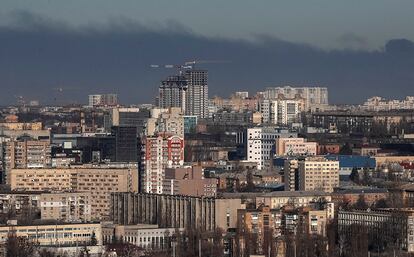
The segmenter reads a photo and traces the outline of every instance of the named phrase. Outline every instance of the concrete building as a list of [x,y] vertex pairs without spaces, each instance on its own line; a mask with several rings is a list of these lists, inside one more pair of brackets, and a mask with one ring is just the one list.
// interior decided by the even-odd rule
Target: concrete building
[[304,109],[304,100],[301,98],[287,99],[281,98],[283,99],[273,99],[275,100],[263,99],[260,103],[260,110],[262,117],[262,122],[265,123],[283,125],[289,125],[295,122],[300,122],[300,114]]
[[307,191],[320,190],[327,192],[333,192],[334,188],[339,186],[339,161],[331,161],[322,157],[309,157],[305,159],[298,162],[299,182],[299,190],[303,191]]
[[276,155],[281,156],[313,156],[317,154],[317,148],[318,144],[315,142],[308,142],[303,138],[277,138],[276,141]]
[[176,75],[174,76],[170,76],[166,79],[162,81],[159,87],[158,102],[158,107],[163,108],[168,108],[175,107],[180,108],[184,114],[186,110],[186,100],[188,85],[187,77],[182,75]]
[[[171,247],[170,243],[172,238],[177,231],[177,228],[160,228],[156,225],[144,224],[128,225],[103,224],[102,230],[103,236],[103,240],[104,244],[109,244],[117,240],[126,243],[132,244],[137,246],[143,249],[150,250],[163,250],[168,249]],[[178,229],[181,233],[184,229]]]
[[165,168],[178,168],[184,164],[184,139],[176,135],[172,135],[164,133],[161,133],[156,136],[148,136],[144,138],[145,149],[144,170],[141,179],[143,187],[143,192],[163,194],[163,182],[165,178]]
[[31,130],[37,131],[42,130],[43,125],[42,122],[24,122],[26,123],[20,122],[2,122],[4,123],[0,123],[0,130],[12,130],[16,131]]
[[269,238],[268,233],[272,233],[273,238],[281,234],[281,227],[282,215],[280,209],[272,209],[267,206],[262,205],[255,209],[250,209],[238,210],[238,228],[241,230],[242,234],[247,233],[252,233],[256,235],[257,239],[258,249],[263,249],[264,242],[266,237]]
[[4,143],[4,157],[5,177],[5,181],[9,183],[8,173],[12,169],[19,168],[44,168],[51,167],[51,148],[49,140],[29,140],[23,139],[21,140],[14,140]]
[[4,244],[7,240],[9,234],[12,233],[19,237],[25,237],[33,240],[41,247],[47,246],[52,247],[73,247],[87,245],[91,245],[91,241],[92,235],[95,235],[97,242],[97,246],[102,246],[102,237],[101,224],[97,223],[84,223],[58,224],[54,223],[47,225],[43,225],[21,226],[17,225],[11,226],[0,226],[0,243]]
[[332,198],[330,194],[325,192],[317,191],[296,191],[292,192],[284,191],[274,191],[276,192],[267,193],[263,195],[256,197],[256,205],[264,204],[264,205],[268,206],[272,209],[276,209],[281,208],[288,205],[296,208],[301,207],[307,207],[320,200],[323,200],[327,202],[331,202]]
[[46,220],[52,219],[67,222],[88,222],[92,220],[96,220],[100,217],[91,215],[92,211],[92,198],[90,192],[60,192],[58,193],[42,193],[40,196],[39,205],[41,213],[41,219]]
[[184,138],[184,129],[185,131],[184,118],[183,113],[180,108],[174,107],[166,109],[161,109],[157,108],[151,109],[151,118],[147,119],[146,132],[146,136],[154,136],[160,133],[168,133],[172,135],[176,135]]
[[200,196],[215,197],[217,192],[217,179],[213,178],[204,178],[203,170],[201,166],[192,166],[194,167],[174,168],[167,168],[165,171],[165,177],[163,183],[163,194],[179,195]]
[[247,161],[252,161],[257,162],[257,169],[261,170],[269,166],[272,160],[275,153],[275,143],[276,138],[282,138],[297,137],[297,133],[289,132],[288,130],[282,129],[275,127],[256,127],[252,128],[247,128]]
[[197,197],[177,195],[169,195],[134,193],[112,193],[112,209],[111,216],[114,224],[125,225],[148,224],[156,224],[161,228],[192,228],[207,231],[211,231],[218,227],[226,230],[229,228],[236,228],[237,222],[237,210],[245,208],[244,204],[241,203],[241,199],[220,199],[204,197]]
[[136,168],[107,168],[103,166],[91,166],[85,165],[83,166],[72,166],[71,168],[53,169],[13,169],[10,173],[10,185],[12,190],[44,191],[49,190],[86,192],[90,192],[91,214],[92,217],[104,218],[109,216],[110,204],[110,192],[138,192],[138,176]]
[[98,107],[113,106],[117,106],[118,104],[118,95],[116,94],[96,94],[94,95],[89,95],[88,98],[88,106],[91,107]]
[[112,127],[116,126],[137,127],[137,135],[141,135],[144,131],[146,121],[150,116],[150,110],[143,108],[124,108],[116,107],[109,110],[109,113],[104,116],[104,125],[106,132],[110,132]]
[[208,95],[208,74],[207,70],[195,69],[186,69],[183,74],[186,78],[188,87],[186,97],[186,110],[185,115],[195,115],[199,118],[203,119],[209,117],[208,110],[209,102]]
[[114,224],[125,225],[148,224],[156,224],[162,228],[185,228],[189,227],[197,229],[210,231],[215,228],[215,199],[211,198],[184,196],[153,194],[121,193],[112,193],[112,209],[111,216]]
[[295,87],[286,86],[282,87],[267,88],[263,95],[265,99],[276,99],[282,96],[288,99],[292,99],[299,96],[305,99],[304,104],[304,111],[311,109],[319,108],[324,107],[328,105],[328,89],[325,87]]
[[390,209],[377,211],[369,210],[355,210],[351,211],[343,210],[338,210],[338,234],[346,240],[352,240],[357,234],[366,233],[368,237],[368,247],[382,250],[384,246],[389,245],[389,241],[392,237],[393,244],[397,244],[395,249],[401,249],[410,252],[414,252],[414,215],[412,210],[394,210]]
[[408,96],[403,100],[387,100],[381,97],[375,96],[370,98],[365,102],[363,103],[362,108],[363,109],[371,111],[381,111],[400,110],[410,110],[414,109],[414,96]]

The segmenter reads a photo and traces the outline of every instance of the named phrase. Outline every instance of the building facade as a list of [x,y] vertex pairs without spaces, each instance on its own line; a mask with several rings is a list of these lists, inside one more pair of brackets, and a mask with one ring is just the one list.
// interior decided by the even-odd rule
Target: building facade
[[72,166],[71,168],[53,169],[13,169],[10,173],[10,185],[12,190],[43,191],[47,190],[62,191],[90,192],[91,216],[101,219],[109,216],[110,204],[110,192],[138,192],[138,176],[136,168],[113,168]]
[[164,133],[161,133],[156,136],[148,136],[144,138],[145,146],[144,172],[142,175],[143,192],[163,194],[163,182],[165,178],[165,168],[178,168],[184,164],[184,141],[181,137]]
[[270,163],[273,159],[275,152],[275,142],[276,138],[280,138],[297,137],[297,133],[290,132],[287,130],[274,127],[257,127],[253,128],[247,128],[247,161],[253,161],[257,163],[257,169],[261,170],[270,165]]

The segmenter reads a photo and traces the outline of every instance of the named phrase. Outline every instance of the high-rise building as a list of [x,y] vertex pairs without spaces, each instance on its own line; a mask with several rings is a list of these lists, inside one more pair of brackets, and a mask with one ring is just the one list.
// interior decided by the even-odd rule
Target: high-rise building
[[189,69],[184,71],[184,75],[187,80],[187,85],[188,87],[186,97],[186,110],[185,115],[195,115],[199,118],[208,118],[208,74],[207,70],[193,69]]
[[304,110],[306,111],[310,109],[319,108],[323,107],[328,105],[328,89],[325,87],[295,87],[285,86],[283,87],[277,87],[267,88],[263,94],[265,99],[277,99],[281,96],[287,99],[292,99],[299,96],[305,99],[304,106]]
[[161,82],[159,89],[158,101],[158,105],[160,108],[164,108],[177,107],[181,108],[182,112],[184,113],[186,109],[186,101],[187,81],[187,77],[180,75],[170,76],[166,79]]
[[145,150],[144,166],[145,167],[141,177],[141,184],[144,186],[142,191],[150,193],[163,194],[163,181],[165,177],[165,168],[177,168],[183,165],[184,161],[184,139],[178,136],[165,133],[160,133],[155,136],[148,136],[144,138]]
[[207,70],[196,69],[192,68],[186,68],[181,70],[179,75],[170,76],[166,79],[162,81],[159,87],[159,93],[157,97],[158,106],[161,108],[180,107],[184,115],[194,115],[200,118],[208,118],[208,83],[207,85],[208,77]]
[[159,133],[167,133],[173,135],[177,135],[184,138],[184,117],[180,108],[176,107],[170,107],[172,108],[165,109],[155,108],[151,109],[151,118],[147,119],[146,124],[146,128],[145,135],[149,136],[153,136]]
[[104,115],[104,122],[105,130],[109,132],[113,126],[136,126],[138,135],[142,134],[144,130],[146,121],[150,116],[150,110],[143,108],[120,108],[116,107],[111,109],[108,114]]

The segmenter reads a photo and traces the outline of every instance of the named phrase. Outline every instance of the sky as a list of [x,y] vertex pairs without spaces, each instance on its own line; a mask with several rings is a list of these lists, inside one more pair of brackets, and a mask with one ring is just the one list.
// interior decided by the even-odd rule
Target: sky
[[[114,92],[119,93],[122,101],[126,103],[149,102],[155,96],[159,80],[173,71],[149,69],[150,64],[180,63],[186,60],[198,59],[207,60],[226,60],[221,63],[204,65],[209,71],[210,95],[225,95],[237,90],[247,90],[252,93],[269,86],[286,85],[321,85],[329,87],[331,103],[357,103],[372,95],[397,98],[413,95],[414,37],[412,10],[414,10],[414,0],[366,0],[362,1],[310,0],[249,0],[164,0],[125,0],[121,1],[105,0],[35,0],[2,0],[0,12],[0,86],[3,92],[0,96],[0,105],[12,102],[15,95],[22,95],[29,99],[35,98],[48,103],[61,101],[86,102],[86,93]],[[63,88],[65,93],[59,93],[55,88]]]

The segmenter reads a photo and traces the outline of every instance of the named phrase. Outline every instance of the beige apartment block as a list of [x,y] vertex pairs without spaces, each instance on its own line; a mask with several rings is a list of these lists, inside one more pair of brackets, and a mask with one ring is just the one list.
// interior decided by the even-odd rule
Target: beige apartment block
[[94,167],[85,165],[83,166],[74,166],[70,168],[54,169],[14,169],[10,171],[10,184],[12,190],[41,191],[47,190],[56,191],[65,191],[90,192],[91,210],[91,217],[105,218],[109,215],[110,203],[110,194],[113,192],[138,192],[138,174],[136,168],[112,168]]
[[334,188],[339,186],[339,161],[334,161],[328,160],[322,157],[310,157],[303,160],[299,161],[299,190],[304,191],[311,191],[318,190],[330,193],[333,192]]

